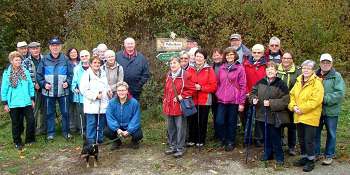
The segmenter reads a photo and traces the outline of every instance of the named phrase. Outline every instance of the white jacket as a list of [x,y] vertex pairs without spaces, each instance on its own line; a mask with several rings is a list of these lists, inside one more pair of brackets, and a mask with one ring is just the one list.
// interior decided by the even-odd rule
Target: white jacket
[[[107,93],[110,89],[108,83],[108,82],[105,71],[101,69],[101,76],[99,77],[95,75],[91,69],[90,67],[87,71],[85,71],[80,81],[80,89],[81,93],[84,97],[84,113],[89,114],[98,114],[99,111],[101,115],[102,114],[105,114],[107,106],[108,106],[109,99]],[[100,91],[101,93],[102,91],[102,99],[100,100],[96,99]]]

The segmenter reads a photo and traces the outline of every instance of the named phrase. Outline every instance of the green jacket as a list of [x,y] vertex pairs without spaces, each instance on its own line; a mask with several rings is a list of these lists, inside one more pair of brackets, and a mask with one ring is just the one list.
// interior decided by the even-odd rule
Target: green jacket
[[289,90],[291,90],[293,87],[295,83],[298,76],[301,75],[301,69],[297,67],[293,64],[291,68],[288,70],[284,70],[282,66],[282,64],[278,65],[277,76],[283,80],[287,85]]
[[323,78],[324,94],[323,102],[322,115],[330,117],[338,117],[341,110],[341,106],[343,99],[345,95],[345,84],[343,79],[340,73],[338,72],[333,68],[323,77],[321,75],[321,69],[316,70],[316,75]]

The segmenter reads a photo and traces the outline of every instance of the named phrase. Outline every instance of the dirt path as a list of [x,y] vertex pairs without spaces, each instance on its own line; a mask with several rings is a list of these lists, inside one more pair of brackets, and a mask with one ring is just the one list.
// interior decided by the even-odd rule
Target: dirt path
[[[44,155],[38,159],[35,164],[23,170],[22,174],[100,174],[164,174],[238,174],[242,175],[251,174],[303,174],[301,168],[292,167],[291,162],[297,157],[287,157],[287,162],[283,170],[275,170],[273,166],[273,162],[269,163],[265,169],[265,164],[258,161],[254,161],[250,160],[249,166],[244,163],[244,150],[241,148],[236,148],[233,152],[229,153],[225,152],[221,149],[207,149],[200,150],[193,148],[189,148],[185,156],[179,159],[175,159],[170,156],[165,156],[163,152],[165,145],[156,146],[142,145],[140,149],[136,150],[131,149],[125,144],[121,149],[112,152],[108,150],[109,146],[100,147],[100,160],[97,168],[86,168],[85,160],[79,158],[80,151],[79,148],[72,150],[59,150],[56,154]],[[342,161],[338,160],[331,166],[324,167],[318,162],[314,171],[307,174],[316,174],[345,175],[350,174],[350,166],[349,161]],[[257,158],[262,151],[260,148],[252,150],[253,157]]]

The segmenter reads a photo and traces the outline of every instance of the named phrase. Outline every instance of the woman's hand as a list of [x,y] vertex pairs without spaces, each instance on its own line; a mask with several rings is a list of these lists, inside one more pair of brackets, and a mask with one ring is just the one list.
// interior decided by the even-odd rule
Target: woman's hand
[[199,91],[200,89],[201,91],[201,85],[197,84],[195,84],[195,89]]
[[269,100],[264,100],[264,105],[265,107],[269,107],[270,105]]
[[35,109],[35,103],[32,99],[32,109]]
[[6,112],[10,112],[10,107],[9,109],[8,105],[4,105],[4,111]]
[[244,110],[244,105],[240,104],[238,107],[238,111],[241,112],[245,111]]
[[253,100],[253,105],[256,105],[258,103],[259,99],[255,98]]

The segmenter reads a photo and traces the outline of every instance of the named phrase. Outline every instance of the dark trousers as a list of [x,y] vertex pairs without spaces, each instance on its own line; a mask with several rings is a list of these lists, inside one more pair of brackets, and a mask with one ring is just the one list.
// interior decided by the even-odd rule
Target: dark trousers
[[314,160],[315,158],[315,143],[317,127],[301,123],[298,123],[297,126],[297,130],[299,143],[300,145],[301,155],[302,157],[306,157],[310,160]]
[[204,144],[205,142],[207,131],[208,116],[209,110],[209,106],[205,105],[200,105],[196,107],[198,108],[197,113],[191,116],[189,116],[189,138],[189,142],[200,143]]
[[265,143],[264,142],[264,135],[265,123],[260,121],[255,120],[255,128],[254,132],[255,142]]
[[273,153],[275,154],[275,158],[277,162],[283,162],[284,160],[284,156],[282,148],[281,140],[281,136],[280,127],[277,128],[273,126],[275,125],[269,124],[267,124],[267,130],[266,139],[266,146],[265,144],[266,149],[264,153],[264,159],[267,160],[273,157]]
[[[139,128],[139,129],[135,131],[136,132],[130,134],[132,138],[132,142],[134,143],[138,143],[143,137],[143,133],[141,128]],[[111,140],[117,139],[118,137],[117,131],[113,131],[108,127],[106,127],[104,131],[104,135]],[[121,129],[124,131],[127,129]]]
[[26,130],[25,143],[35,142],[35,120],[33,112],[32,106],[27,106],[25,107],[10,108],[10,114],[12,125],[12,132],[13,140],[15,144],[22,144],[22,140],[21,136],[24,130],[24,117],[26,121]]
[[35,91],[35,103],[34,116],[36,123],[36,133],[39,134],[45,134],[47,130],[46,123],[45,113],[45,109],[47,108],[45,105],[45,99],[43,95],[41,93],[41,89]]
[[284,129],[287,128],[287,134],[288,144],[288,148],[295,148],[296,144],[296,124],[294,123],[287,123],[289,124],[284,124],[281,126],[281,130],[282,138],[283,140]]
[[217,98],[214,94],[212,97],[212,101],[211,110],[213,116],[213,120],[214,134],[214,138],[218,138],[217,127],[216,121],[217,119],[217,113],[218,105]]
[[217,133],[219,138],[222,142],[224,145],[231,144],[235,144],[236,131],[237,127],[238,104],[228,104],[218,103],[217,117],[216,124],[217,128]]

